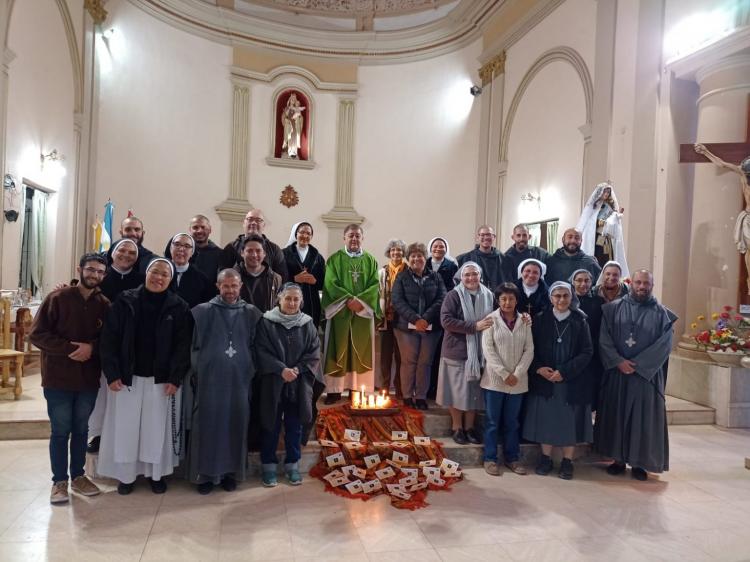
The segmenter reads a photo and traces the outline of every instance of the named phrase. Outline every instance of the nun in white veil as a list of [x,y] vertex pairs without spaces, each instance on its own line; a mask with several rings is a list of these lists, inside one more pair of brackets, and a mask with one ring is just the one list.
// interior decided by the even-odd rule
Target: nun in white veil
[[622,214],[623,210],[619,205],[614,189],[610,182],[604,182],[597,185],[584,206],[576,228],[582,235],[582,243],[581,248],[583,252],[596,258],[600,266],[609,261],[617,261],[621,265],[623,278],[629,277],[629,272],[627,264],[622,227]]

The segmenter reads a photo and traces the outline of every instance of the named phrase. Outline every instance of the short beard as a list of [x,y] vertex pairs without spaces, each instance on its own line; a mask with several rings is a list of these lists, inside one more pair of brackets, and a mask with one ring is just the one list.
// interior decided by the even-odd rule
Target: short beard
[[95,289],[100,283],[97,279],[93,284],[84,277],[82,276],[80,279],[80,285],[89,290]]
[[632,291],[631,295],[634,300],[639,303],[644,303],[648,301],[651,297],[652,296],[652,292],[648,292],[645,296],[642,296],[638,294],[634,291]]
[[[570,254],[574,254],[578,252],[580,249],[580,245],[574,244],[569,244],[564,246],[565,251]],[[572,250],[569,248],[573,247],[573,249]]]

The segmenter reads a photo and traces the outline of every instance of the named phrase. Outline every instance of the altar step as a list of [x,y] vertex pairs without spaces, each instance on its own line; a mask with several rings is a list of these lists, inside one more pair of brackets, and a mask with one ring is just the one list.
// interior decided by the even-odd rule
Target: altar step
[[705,406],[667,395],[666,399],[667,411],[667,421],[669,425],[714,425],[716,418],[716,413],[714,408]]

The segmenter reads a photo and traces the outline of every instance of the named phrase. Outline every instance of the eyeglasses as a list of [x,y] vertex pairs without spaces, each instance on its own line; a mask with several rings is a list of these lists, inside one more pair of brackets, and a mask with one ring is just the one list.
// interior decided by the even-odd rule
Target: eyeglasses
[[264,219],[262,218],[249,217],[245,218],[245,222],[249,223],[260,224],[264,223]]
[[194,247],[190,244],[186,243],[180,243],[172,242],[172,246],[179,249],[184,249],[186,250],[191,249]]
[[81,270],[87,273],[102,276],[106,275],[106,271],[107,270],[90,267],[86,267]]

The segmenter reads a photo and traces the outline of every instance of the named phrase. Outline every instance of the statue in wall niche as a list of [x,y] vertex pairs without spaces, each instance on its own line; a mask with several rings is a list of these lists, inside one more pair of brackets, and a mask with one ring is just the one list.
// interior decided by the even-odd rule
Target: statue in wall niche
[[588,255],[594,256],[602,268],[608,261],[615,261],[620,264],[623,279],[629,277],[622,227],[622,217],[625,209],[620,207],[611,181],[599,183],[594,189],[583,208],[576,229],[581,233],[582,239],[581,250]]
[[302,106],[296,94],[292,93],[289,98],[286,105],[281,113],[281,122],[283,130],[282,157],[297,159],[302,140],[302,132],[304,128],[304,117],[302,113],[306,108]]
[[[738,165],[730,163],[722,159],[713,153],[704,145],[699,143],[694,145],[694,149],[696,153],[706,157],[709,161],[723,169],[729,170],[739,176],[742,191],[745,204],[745,208],[738,214],[735,225],[734,234],[734,240],[740,253],[744,255],[745,264],[748,272],[750,272],[750,252],[747,251],[750,246],[750,156],[744,158]],[[750,294],[750,276],[748,276],[747,286],[748,294]]]

